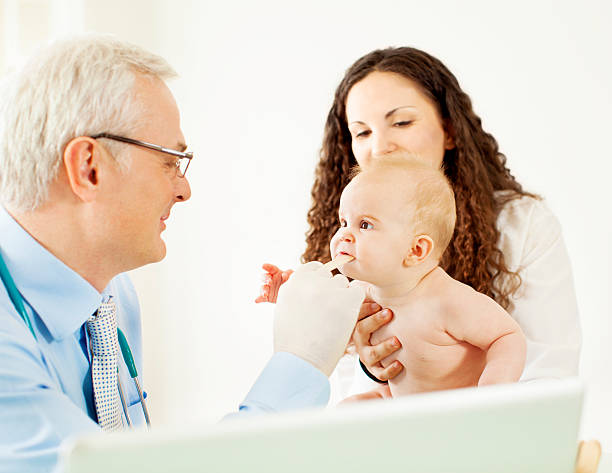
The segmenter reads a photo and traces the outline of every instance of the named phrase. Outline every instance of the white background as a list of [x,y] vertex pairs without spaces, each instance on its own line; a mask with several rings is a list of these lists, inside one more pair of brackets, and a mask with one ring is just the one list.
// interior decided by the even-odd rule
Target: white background
[[169,254],[163,262],[133,272],[144,315],[146,389],[156,425],[214,422],[237,406],[271,354],[271,307],[252,303],[258,292],[261,263],[270,261],[284,267],[295,267],[304,248],[305,216],[325,118],[336,86],[348,66],[361,55],[380,47],[406,45],[419,47],[438,57],[455,73],[487,130],[496,137],[513,173],[527,190],[544,195],[561,222],[573,265],[584,338],[580,375],[588,385],[582,437],[600,439],[606,450],[612,449],[612,359],[611,258],[610,137],[612,98],[612,6],[608,1],[486,1],[312,1],[204,2],[188,1],[0,0],[0,72],[29,53],[38,45],[61,34],[86,31],[109,32],[165,56],[182,76],[171,84],[182,112],[183,130],[196,156],[188,173],[193,192],[192,201],[175,207],[165,234]]

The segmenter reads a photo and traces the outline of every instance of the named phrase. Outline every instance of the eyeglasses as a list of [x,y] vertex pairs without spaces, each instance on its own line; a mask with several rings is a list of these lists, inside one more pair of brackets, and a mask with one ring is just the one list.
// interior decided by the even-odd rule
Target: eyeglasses
[[159,145],[107,133],[101,133],[89,137],[93,139],[104,138],[135,145],[154,150],[180,158],[176,161],[176,172],[179,177],[185,177],[186,172],[193,157],[193,152],[183,152],[163,147]]

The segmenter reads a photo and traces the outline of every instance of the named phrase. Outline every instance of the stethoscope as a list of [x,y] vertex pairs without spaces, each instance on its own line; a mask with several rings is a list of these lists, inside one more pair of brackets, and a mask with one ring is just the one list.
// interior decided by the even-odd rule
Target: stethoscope
[[[25,309],[22,298],[7,267],[1,254],[0,255],[0,277],[15,308],[30,331],[36,341],[37,337],[34,331],[28,314]],[[144,396],[138,378],[138,374],[132,353],[126,338],[120,328],[117,328],[119,346],[130,375],[134,382],[140,399],[141,405],[147,425],[150,426],[150,419]],[[118,390],[123,410],[128,426],[132,426],[120,378],[117,371]]]

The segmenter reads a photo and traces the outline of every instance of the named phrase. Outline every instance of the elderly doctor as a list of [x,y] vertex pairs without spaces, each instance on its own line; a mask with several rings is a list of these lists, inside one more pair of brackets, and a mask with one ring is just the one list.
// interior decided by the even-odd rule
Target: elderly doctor
[[[164,81],[175,74],[163,58],[105,36],[84,36],[52,45],[31,59],[3,90],[0,114],[0,267],[4,282],[0,288],[0,471],[50,471],[56,464],[59,444],[69,436],[92,431],[112,431],[126,427],[128,416],[134,425],[144,422],[140,398],[117,348],[117,327],[124,334],[139,367],[141,358],[140,317],[136,293],[124,272],[164,258],[166,250],[161,234],[174,204],[190,199],[190,187],[185,174],[193,155],[186,150],[175,101]],[[275,313],[274,354],[235,415],[325,405],[330,392],[327,378],[344,352],[365,294],[358,288],[350,288],[345,277],[334,277],[317,262],[301,266],[282,291]]]

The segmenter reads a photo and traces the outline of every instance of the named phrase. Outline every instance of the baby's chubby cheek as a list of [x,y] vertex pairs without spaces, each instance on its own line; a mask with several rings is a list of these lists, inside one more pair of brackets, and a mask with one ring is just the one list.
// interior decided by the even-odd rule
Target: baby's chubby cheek
[[334,257],[337,251],[337,248],[339,240],[338,233],[336,232],[332,237],[330,241],[330,253],[332,258]]
[[374,277],[377,273],[376,268],[369,259],[365,256],[353,254],[354,259],[338,267],[339,271],[346,276],[353,279],[357,279],[369,283],[374,283],[377,279]]
[[361,274],[357,271],[355,265],[350,264],[353,262],[350,262],[345,264],[338,267],[338,270],[345,276],[354,280],[361,280]]

